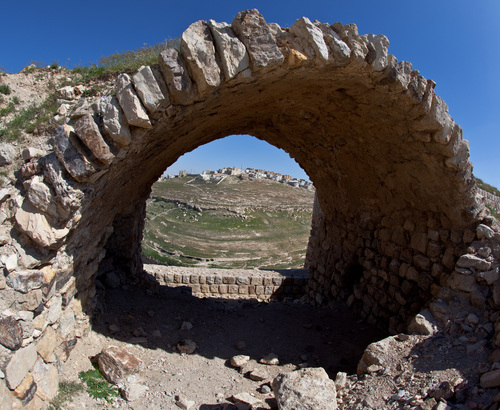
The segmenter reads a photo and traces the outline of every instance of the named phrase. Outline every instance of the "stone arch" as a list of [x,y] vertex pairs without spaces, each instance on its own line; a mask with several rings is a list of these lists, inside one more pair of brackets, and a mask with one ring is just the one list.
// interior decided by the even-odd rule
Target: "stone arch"
[[[54,152],[37,161],[27,163],[22,168],[23,189],[12,201],[14,225],[27,249],[36,248],[40,261],[22,271],[10,273],[9,287],[30,286],[32,276],[69,302],[75,293],[84,311],[91,313],[95,294],[93,280],[101,267],[114,266],[135,277],[141,274],[140,245],[146,201],[152,184],[179,156],[215,139],[235,134],[250,134],[285,150],[305,169],[318,191],[306,264],[310,272],[309,297],[319,304],[332,298],[343,299],[368,320],[396,331],[404,330],[410,318],[437,298],[455,295],[480,308],[499,307],[492,280],[480,275],[498,266],[498,242],[487,245],[493,250],[486,256],[476,255],[486,241],[498,241],[498,233],[482,223],[495,224],[476,197],[476,186],[468,157],[469,145],[449,114],[446,104],[434,92],[435,83],[422,77],[412,65],[387,54],[389,42],[384,35],[359,35],[355,25],[327,24],[300,19],[288,30],[266,22],[256,9],[239,12],[232,24],[199,21],[190,26],[182,36],[180,53],[173,49],[160,53],[158,66],[142,67],[133,75],[122,74],[117,78],[117,96],[81,103],[72,114],[72,124],[59,127],[54,137]],[[441,312],[440,320],[447,321],[450,314]]]

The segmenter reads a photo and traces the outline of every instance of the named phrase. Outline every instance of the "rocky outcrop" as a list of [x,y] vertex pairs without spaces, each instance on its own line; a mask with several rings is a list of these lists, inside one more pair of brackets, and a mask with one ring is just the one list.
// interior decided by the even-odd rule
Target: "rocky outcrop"
[[[137,283],[143,278],[140,245],[146,202],[151,186],[168,166],[183,154],[203,144],[231,134],[251,134],[284,149],[306,170],[318,191],[307,258],[310,277],[307,290],[310,303],[324,304],[333,299],[343,300],[368,321],[397,332],[406,331],[409,323],[416,317],[411,329],[418,333],[441,331],[454,333],[476,332],[500,349],[499,225],[476,196],[477,190],[469,160],[469,146],[442,99],[435,95],[435,82],[426,79],[407,62],[400,62],[388,52],[389,41],[382,35],[359,35],[356,25],[316,23],[302,17],[288,30],[267,22],[257,10],[240,11],[231,24],[201,21],[192,24],[183,35],[180,52],[172,49],[160,53],[157,66],[144,66],[131,76],[123,74],[116,79],[116,95],[92,100],[81,96],[75,88],[59,91],[67,106],[58,110],[63,123],[52,137],[53,151],[26,151],[22,158],[15,146],[1,144],[0,163],[20,165],[12,184],[0,191],[0,259],[5,273],[0,280],[0,305],[13,319],[2,319],[6,389],[0,380],[0,393],[27,404],[35,396],[45,400],[53,395],[57,363],[65,360],[77,339],[85,334],[91,313],[99,304],[94,283],[98,274],[110,273]],[[483,380],[484,388],[496,385],[499,362],[495,359]],[[368,358],[366,372],[384,365]],[[51,382],[44,384],[44,375],[51,375]],[[428,305],[432,318],[422,309]]]

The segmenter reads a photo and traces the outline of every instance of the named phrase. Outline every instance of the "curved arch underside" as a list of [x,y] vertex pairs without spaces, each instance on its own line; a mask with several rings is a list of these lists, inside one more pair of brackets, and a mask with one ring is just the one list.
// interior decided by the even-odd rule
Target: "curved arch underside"
[[[134,276],[141,271],[140,246],[146,200],[153,182],[183,154],[211,141],[233,134],[250,134],[283,149],[303,167],[318,191],[307,261],[311,276],[309,296],[319,302],[341,297],[369,320],[390,325],[393,330],[402,330],[409,319],[447,286],[457,259],[476,238],[475,230],[483,215],[483,205],[475,200],[476,188],[468,155],[468,145],[441,99],[434,92],[435,83],[422,77],[411,65],[387,54],[388,42],[385,36],[358,35],[356,26],[336,24],[332,26],[302,18],[287,30],[266,22],[256,9],[239,13],[232,24],[197,21],[184,32],[180,52],[169,50],[160,53],[158,66],[143,67],[131,77],[123,73],[117,80],[117,98],[105,97],[80,107],[71,125],[60,126],[55,137],[54,152],[44,160],[45,176],[59,202],[78,191],[76,205],[67,205],[69,217],[51,221],[54,236],[43,242],[17,224],[36,246],[45,247],[52,256],[52,265],[57,272],[73,272],[81,299],[90,309],[93,295],[93,279],[104,260]],[[28,215],[42,212],[38,210],[25,210]],[[56,175],[62,178],[58,187]]]

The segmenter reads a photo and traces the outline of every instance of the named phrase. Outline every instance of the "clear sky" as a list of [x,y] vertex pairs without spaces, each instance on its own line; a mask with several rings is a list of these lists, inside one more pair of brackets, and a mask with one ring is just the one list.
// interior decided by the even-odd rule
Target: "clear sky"
[[[426,77],[437,81],[436,92],[449,106],[451,115],[464,130],[464,137],[471,143],[471,159],[477,176],[500,188],[500,142],[497,119],[500,115],[500,83],[498,78],[500,63],[500,0],[417,0],[343,0],[317,1],[313,0],[217,1],[180,0],[176,2],[161,0],[132,1],[128,0],[46,1],[25,0],[21,2],[3,1],[0,29],[0,65],[6,72],[17,72],[32,61],[40,61],[49,64],[55,61],[70,68],[77,64],[97,63],[100,57],[160,42],[168,38],[179,37],[190,24],[199,19],[231,22],[239,10],[257,7],[267,21],[290,27],[301,15],[324,22],[357,23],[360,34],[385,34],[391,43],[388,51],[400,60],[407,60]],[[232,137],[198,148],[204,151],[198,156],[214,158],[214,162],[201,164],[196,151],[181,158],[178,167],[196,172],[227,166],[265,168],[299,177],[304,176],[285,153],[251,137]],[[242,154],[240,158],[235,155],[235,145]]]

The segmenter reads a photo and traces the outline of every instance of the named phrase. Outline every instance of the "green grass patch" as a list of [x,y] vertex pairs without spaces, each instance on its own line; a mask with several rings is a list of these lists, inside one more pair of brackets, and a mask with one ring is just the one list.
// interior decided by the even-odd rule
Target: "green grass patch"
[[479,188],[483,189],[483,190],[493,194],[497,196],[500,196],[500,190],[497,188],[491,185],[486,183],[482,180],[481,179],[476,177],[477,185],[478,183]]
[[154,45],[145,45],[135,50],[131,50],[119,52],[100,58],[97,64],[92,63],[86,66],[85,65],[75,66],[72,71],[74,75],[73,83],[88,83],[95,80],[105,80],[114,77],[119,74],[124,73],[133,74],[143,65],[152,65],[158,63],[158,55],[163,51],[169,48],[174,48],[179,49],[180,43],[180,38],[169,39]]
[[98,369],[97,364],[93,364],[94,368],[85,372],[80,372],[78,376],[81,382],[85,384],[87,393],[94,399],[102,399],[111,404],[113,398],[119,397],[119,393],[118,388],[107,381]]
[[66,404],[71,401],[74,395],[80,392],[84,391],[84,385],[78,382],[61,382],[59,385],[59,390],[57,396],[49,402],[48,410],[62,410],[66,408]]
[[6,140],[11,141],[18,140],[22,130],[28,133],[32,133],[38,126],[49,128],[48,123],[49,119],[54,115],[58,108],[55,92],[53,93],[43,102],[39,105],[33,104],[19,111],[17,115],[0,130],[0,140]]
[[9,86],[5,84],[0,84],[0,93],[5,95],[9,95],[11,92],[11,90]]

